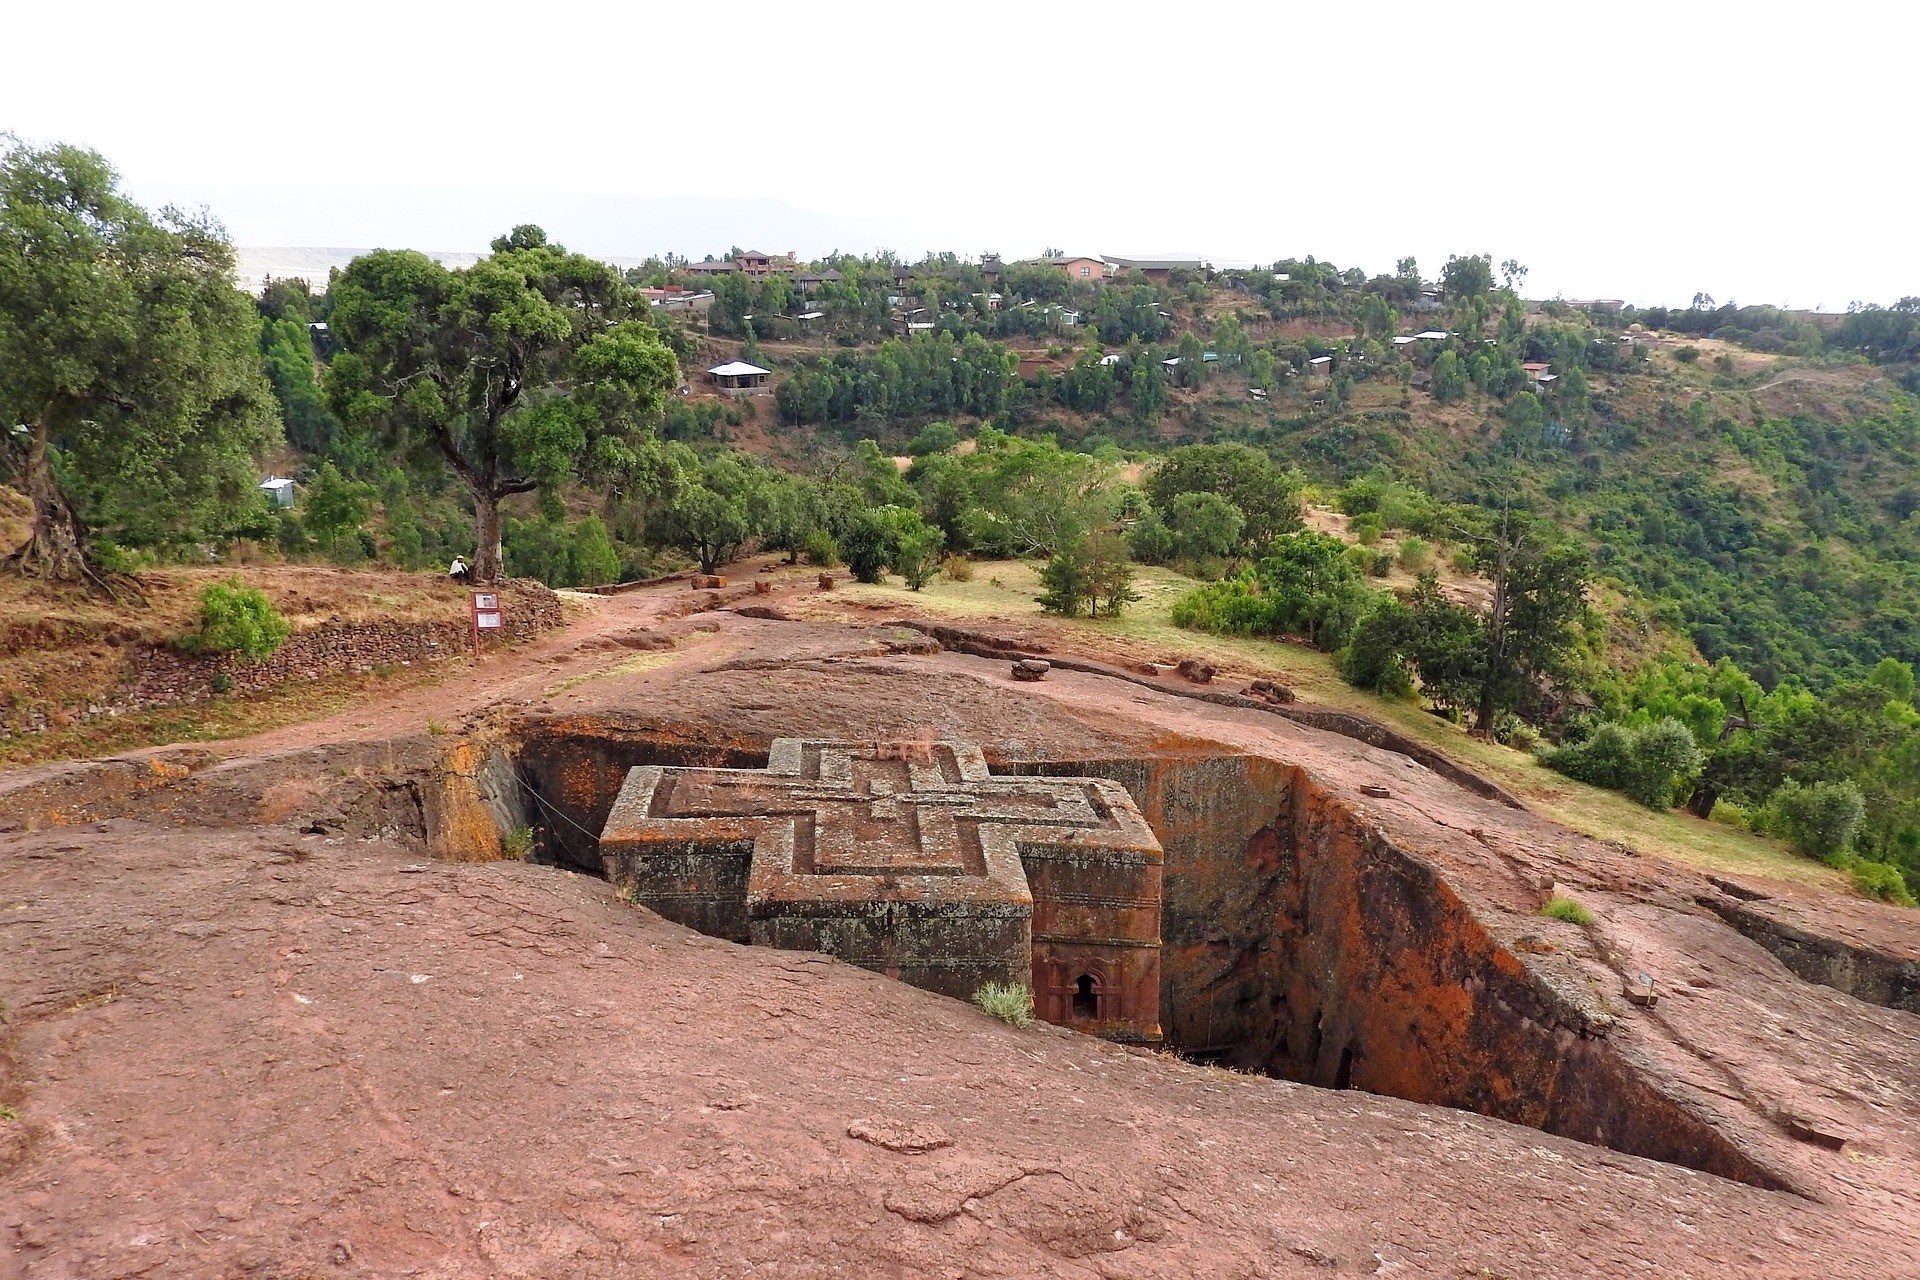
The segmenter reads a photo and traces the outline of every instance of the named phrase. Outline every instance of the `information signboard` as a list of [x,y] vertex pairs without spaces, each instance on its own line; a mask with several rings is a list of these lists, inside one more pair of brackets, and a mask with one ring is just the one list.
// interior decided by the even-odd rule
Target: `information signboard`
[[479,638],[482,631],[501,630],[504,625],[504,612],[497,592],[475,590],[470,593],[470,620],[475,656],[479,655]]

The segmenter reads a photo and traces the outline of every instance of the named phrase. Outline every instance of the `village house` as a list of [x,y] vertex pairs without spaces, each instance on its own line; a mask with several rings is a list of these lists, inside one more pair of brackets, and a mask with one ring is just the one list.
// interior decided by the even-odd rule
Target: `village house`
[[715,386],[730,393],[748,392],[766,386],[771,371],[743,361],[736,360],[709,368],[706,372]]
[[1178,271],[1199,273],[1207,270],[1207,262],[1198,258],[1129,259],[1110,256],[1106,261],[1113,267],[1123,272],[1138,273],[1157,285],[1169,284],[1172,272]]
[[290,508],[295,505],[296,486],[293,480],[275,475],[270,475],[258,485],[272,506],[279,509]]
[[665,313],[692,312],[704,315],[710,308],[715,296],[711,291],[691,292],[681,289],[643,289],[642,293],[647,296],[651,306]]
[[1080,255],[1054,255],[1027,260],[1026,265],[1055,267],[1065,271],[1073,280],[1080,281],[1097,282],[1106,279],[1109,274],[1109,264],[1100,258]]
[[769,274],[792,272],[796,266],[794,254],[770,255],[757,250],[748,250],[731,259],[686,264],[685,272],[698,275],[718,275],[739,272],[755,278],[763,277]]
[[800,272],[793,277],[793,283],[801,296],[810,296],[814,290],[827,283],[837,283],[844,279],[840,272],[830,269],[822,272]]
[[751,276],[762,276],[775,272],[792,272],[795,267],[794,257],[792,253],[782,256],[771,255],[755,250],[748,250],[740,254],[735,260],[742,271]]

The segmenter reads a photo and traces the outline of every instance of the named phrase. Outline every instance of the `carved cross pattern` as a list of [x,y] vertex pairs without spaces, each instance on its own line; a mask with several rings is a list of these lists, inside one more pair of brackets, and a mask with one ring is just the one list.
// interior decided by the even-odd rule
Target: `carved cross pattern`
[[992,775],[978,746],[952,742],[911,745],[796,739],[775,740],[764,771],[642,765],[630,772],[602,833],[600,850],[609,877],[637,902],[704,933],[766,945],[820,950],[945,994],[968,996],[986,981],[1032,983],[1046,1015],[1067,1022],[1065,985],[1077,980],[1101,983],[1101,1027],[1124,1025],[1130,1039],[1156,1038],[1161,857],[1159,843],[1122,786],[1107,779]]
[[[1095,779],[995,778],[977,747],[968,744],[938,743],[922,756],[876,744],[778,739],[765,771],[649,767],[634,770],[610,818],[606,836],[627,845],[678,846],[693,843],[752,841],[754,896],[782,897],[823,892],[826,886],[790,884],[795,876],[887,877],[902,889],[914,878],[963,877],[1005,881],[1025,896],[1016,845],[1027,840],[1158,848],[1116,784]],[[1116,816],[1114,791],[1123,802]]]

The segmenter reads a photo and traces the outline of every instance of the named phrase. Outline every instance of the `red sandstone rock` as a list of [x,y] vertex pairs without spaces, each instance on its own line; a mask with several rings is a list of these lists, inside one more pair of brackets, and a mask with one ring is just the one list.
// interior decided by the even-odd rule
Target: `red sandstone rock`
[[1045,660],[1035,659],[1019,659],[1012,664],[1010,674],[1015,681],[1032,682],[1045,679],[1051,669],[1051,663]]
[[[1396,755],[1247,708],[1207,705],[1084,673],[1015,688],[999,663],[952,653],[878,656],[871,628],[753,623],[730,615],[668,664],[551,691],[558,639],[478,669],[474,678],[213,750],[163,752],[0,778],[0,810],[17,826],[0,861],[0,996],[9,1002],[0,1096],[21,1118],[0,1124],[0,1275],[735,1275],[780,1264],[792,1274],[1271,1276],[1330,1260],[1341,1274],[1893,1276],[1920,1274],[1915,1015],[1838,990],[1843,959],[1870,950],[1916,964],[1911,913],[1752,875],[1764,921],[1725,921],[1697,904],[1724,897],[1697,872],[1575,833],[1453,787]],[[520,864],[419,867],[419,789],[431,780],[408,744],[428,713],[453,722],[490,701],[517,700],[479,727],[513,735],[525,779],[562,813],[609,799],[640,749],[752,766],[782,729],[828,723],[850,737],[974,735],[998,744],[994,766],[1103,772],[1131,788],[1169,849],[1168,1032],[1335,1091],[1149,1059],[1043,1026],[1016,1033],[954,1003],[810,955],[715,943],[618,903],[599,881]],[[1804,1188],[1806,1196],[1772,1192],[1424,1102],[1456,1105]],[[843,1136],[858,1116],[940,1121],[956,1146],[908,1156]],[[568,636],[599,634],[704,608],[699,595],[612,598]],[[1540,886],[1559,883],[1600,918],[1541,950]],[[1623,971],[1660,974],[1661,1006],[1643,1012],[1616,996]],[[1345,799],[1359,781],[1386,779],[1412,802],[1363,811]],[[1791,975],[1775,957],[1830,946],[1821,986]],[[350,838],[293,835],[302,814],[345,817]],[[264,793],[289,781],[313,788],[284,809]]]
[[945,1130],[931,1123],[876,1120],[857,1120],[847,1128],[848,1136],[897,1153],[918,1154],[953,1146],[954,1140]]
[[1178,673],[1187,680],[1196,683],[1210,683],[1216,674],[1216,668],[1210,663],[1190,658],[1181,660],[1177,666]]
[[599,838],[598,853],[607,878],[633,900],[708,935],[792,950],[819,950],[933,991],[965,999],[987,982],[1028,987],[1039,1018],[1132,1043],[1159,1041],[1161,850],[1128,793],[1115,781],[1090,778],[995,778],[976,745],[951,742],[858,743],[788,738],[774,741],[765,770],[640,766],[626,775]]
[[1297,699],[1291,687],[1262,679],[1251,682],[1246,691],[1246,695],[1274,704],[1281,705],[1292,703]]

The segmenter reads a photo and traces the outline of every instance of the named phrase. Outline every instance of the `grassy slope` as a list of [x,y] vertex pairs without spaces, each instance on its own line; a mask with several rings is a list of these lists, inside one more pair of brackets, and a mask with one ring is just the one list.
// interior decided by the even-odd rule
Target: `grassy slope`
[[[1431,745],[1521,795],[1537,812],[1596,838],[1618,840],[1634,848],[1714,871],[1756,874],[1847,891],[1843,875],[1791,853],[1782,844],[1721,824],[1702,821],[1681,812],[1655,813],[1613,793],[1574,782],[1539,765],[1530,754],[1481,740],[1409,703],[1385,701],[1351,688],[1339,679],[1330,656],[1304,647],[1261,640],[1202,635],[1175,627],[1168,616],[1173,602],[1197,583],[1167,570],[1143,568],[1136,582],[1143,599],[1118,621],[1046,621],[1069,632],[1062,643],[1124,652],[1144,659],[1179,654],[1200,655],[1233,674],[1276,678],[1290,684],[1305,701],[1364,714]],[[981,563],[972,582],[959,583],[940,578],[916,595],[893,583],[881,586],[848,585],[845,593],[856,600],[895,601],[955,617],[1013,617],[1040,622],[1035,566],[1020,562]]]
[[79,591],[48,592],[40,585],[0,575],[0,730],[19,730],[37,715],[47,718],[48,731],[0,738],[0,767],[106,753],[159,742],[203,740],[262,730],[328,713],[367,696],[440,678],[440,673],[414,667],[378,676],[339,677],[288,687],[250,698],[220,698],[205,704],[147,710],[117,717],[87,718],[89,707],[109,700],[147,648],[163,646],[197,625],[199,592],[206,584],[235,577],[264,590],[297,632],[336,620],[352,622],[381,619],[411,622],[464,619],[467,591],[438,574],[277,565],[155,569],[140,576],[149,596],[145,607],[125,607]]

